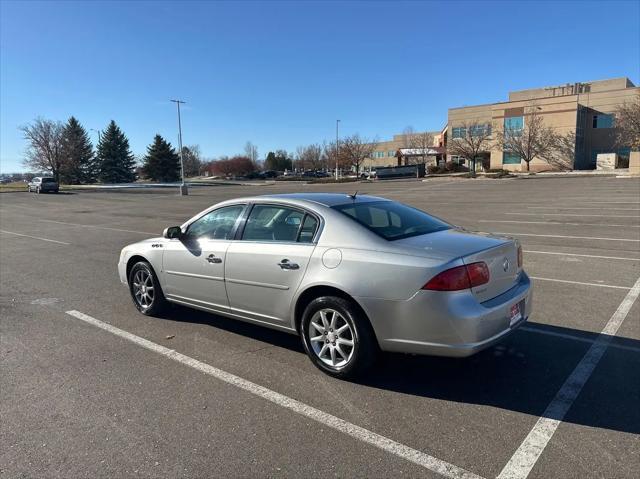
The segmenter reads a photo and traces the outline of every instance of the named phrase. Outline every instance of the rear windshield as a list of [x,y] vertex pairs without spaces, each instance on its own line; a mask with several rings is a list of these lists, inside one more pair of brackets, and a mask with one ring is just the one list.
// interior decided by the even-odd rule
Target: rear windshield
[[385,239],[391,241],[448,229],[452,226],[443,221],[433,217],[424,212],[400,203],[389,201],[373,201],[375,202],[350,203],[332,206],[336,209]]
[[42,183],[51,183],[55,182],[54,178],[42,178]]

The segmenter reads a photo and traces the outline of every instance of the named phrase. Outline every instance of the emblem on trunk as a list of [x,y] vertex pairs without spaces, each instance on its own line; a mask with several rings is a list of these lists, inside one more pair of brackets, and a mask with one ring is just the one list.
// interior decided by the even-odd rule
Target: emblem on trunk
[[510,263],[508,259],[509,258],[505,258],[503,262],[503,271],[506,272],[508,271],[510,264]]

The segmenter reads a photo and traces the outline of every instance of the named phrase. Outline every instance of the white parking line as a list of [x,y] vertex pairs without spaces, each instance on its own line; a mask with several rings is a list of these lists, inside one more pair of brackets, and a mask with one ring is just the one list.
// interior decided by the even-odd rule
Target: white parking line
[[573,253],[555,252],[542,251],[530,250],[523,250],[524,253],[533,254],[539,254],[556,255],[569,256],[584,257],[588,258],[605,259],[617,260],[630,261],[640,261],[640,258],[624,257],[605,256],[599,255],[577,254]]
[[619,215],[597,214],[575,214],[553,213],[531,213],[509,212],[504,212],[505,215],[534,216],[557,216],[580,217],[596,217],[619,218],[640,218],[640,216],[636,215]]
[[529,474],[560,424],[597,366],[610,343],[640,294],[640,278],[638,278],[593,344],[564,383],[533,428],[500,473],[498,479],[513,479],[526,478]]
[[[591,344],[595,343],[596,339],[587,338],[572,334],[546,330],[528,326],[522,326],[517,330],[556,337]],[[640,347],[626,346],[626,345],[611,343],[608,347],[617,349],[640,353]]]
[[380,435],[296,400],[195,359],[96,319],[79,311],[71,310],[67,314],[168,358],[232,385],[284,408],[318,422],[322,425],[332,428],[347,435],[446,477],[457,479],[481,479],[481,476]]
[[70,243],[40,237],[24,234],[13,232],[8,231],[4,230],[0,230],[1,233],[4,233],[18,236],[31,238],[54,243],[66,245],[70,245]]
[[569,207],[547,206],[528,206],[527,209],[542,209],[565,210],[565,209],[572,210],[591,210],[595,209],[610,210],[635,211],[640,210],[640,208],[611,208],[589,207]]
[[588,286],[602,287],[607,288],[620,289],[629,290],[631,287],[618,286],[605,284],[584,282],[580,282],[576,281],[566,280],[551,278],[538,277],[534,276],[530,276],[530,278],[537,280],[555,282]]
[[78,224],[53,220],[41,219],[37,221],[43,221],[58,224],[73,226],[80,227],[93,228],[114,231],[132,233],[142,234],[149,235],[156,235],[159,233],[153,233],[133,230],[114,228],[95,225]]
[[619,227],[640,228],[640,225],[609,224],[595,223],[577,223],[565,222],[543,221],[529,221],[507,220],[478,220],[478,222],[487,223],[501,223],[524,224],[536,224],[553,225],[557,225],[564,226],[562,225],[575,226],[592,226],[615,227]]
[[640,239],[613,238],[601,237],[579,236],[560,235],[538,234],[527,233],[505,232],[497,232],[494,234],[505,235],[523,236],[544,237],[554,238],[577,239],[588,239],[592,240],[613,241],[636,242],[640,242]]

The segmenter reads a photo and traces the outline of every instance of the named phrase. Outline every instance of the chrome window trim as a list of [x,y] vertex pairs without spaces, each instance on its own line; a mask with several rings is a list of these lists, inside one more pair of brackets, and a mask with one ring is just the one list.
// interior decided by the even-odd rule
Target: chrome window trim
[[240,224],[243,219],[248,206],[252,203],[242,202],[240,203],[234,203],[222,205],[208,209],[193,217],[188,220],[180,226],[183,234],[186,234],[189,228],[194,222],[215,211],[225,208],[237,206],[242,206],[243,208],[235,222],[230,239],[224,239],[202,238],[203,240],[212,241],[233,241]]
[[[317,213],[308,209],[298,205],[294,205],[284,202],[270,200],[263,202],[251,202],[246,210],[242,213],[243,220],[241,226],[237,228],[235,236],[233,240],[248,243],[273,244],[284,244],[307,245],[317,245],[320,236],[324,227],[324,219]],[[317,227],[311,242],[287,241],[250,240],[244,240],[242,237],[246,223],[255,205],[266,206],[270,206],[287,208],[301,212],[303,215],[307,214],[315,218],[318,223]]]

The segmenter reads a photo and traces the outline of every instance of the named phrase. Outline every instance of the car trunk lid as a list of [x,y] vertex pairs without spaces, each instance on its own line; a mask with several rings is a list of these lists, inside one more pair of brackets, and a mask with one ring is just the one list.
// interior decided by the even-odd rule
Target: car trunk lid
[[490,279],[488,283],[472,288],[474,294],[480,303],[498,296],[511,288],[516,284],[520,270],[518,263],[518,243],[514,239],[483,233],[470,232],[460,229],[450,229],[424,235],[416,236],[399,240],[394,242],[397,246],[422,250],[428,255],[432,252],[434,256],[442,257],[442,253],[446,253],[451,259],[460,258],[466,264],[482,261],[486,263],[490,274]]
[[509,241],[501,245],[475,253],[466,256],[462,258],[465,264],[469,264],[482,261],[488,266],[490,278],[489,282],[479,286],[471,288],[480,303],[491,299],[505,292],[513,287],[517,282],[520,269],[518,265],[517,241],[509,240]]

